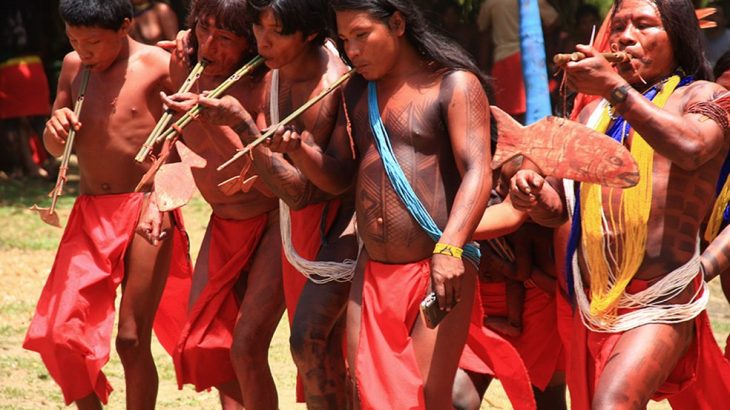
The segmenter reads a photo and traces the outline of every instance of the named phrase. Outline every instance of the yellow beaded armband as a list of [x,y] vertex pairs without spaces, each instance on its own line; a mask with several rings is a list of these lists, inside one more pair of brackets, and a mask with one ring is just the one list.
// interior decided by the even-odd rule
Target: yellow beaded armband
[[433,251],[433,254],[441,254],[451,256],[457,258],[462,258],[463,249],[455,246],[439,242],[438,244],[437,242]]

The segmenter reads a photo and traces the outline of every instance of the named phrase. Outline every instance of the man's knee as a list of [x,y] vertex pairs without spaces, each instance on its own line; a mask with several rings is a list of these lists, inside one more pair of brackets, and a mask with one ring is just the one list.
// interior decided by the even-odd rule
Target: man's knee
[[249,364],[267,360],[269,343],[254,335],[249,334],[245,335],[237,335],[232,343],[230,355],[231,359],[234,364]]
[[591,408],[594,410],[626,410],[643,409],[647,407],[648,400],[637,397],[633,397],[628,393],[620,389],[607,389],[603,391],[597,391],[593,399]]
[[313,330],[311,324],[295,321],[292,330],[290,338],[290,346],[291,352],[295,360],[299,361],[304,360],[310,360],[323,357],[326,353],[327,340],[327,336],[324,332],[320,332]]

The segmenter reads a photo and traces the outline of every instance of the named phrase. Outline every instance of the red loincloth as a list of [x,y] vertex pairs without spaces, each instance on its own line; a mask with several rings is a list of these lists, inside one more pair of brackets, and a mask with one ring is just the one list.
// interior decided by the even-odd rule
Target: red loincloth
[[520,53],[518,52],[496,62],[495,61],[492,70],[492,75],[494,79],[495,93],[495,105],[509,114],[514,115],[526,113],[526,98]]
[[[333,224],[340,206],[340,200],[333,200],[310,205],[300,210],[290,210],[291,230],[291,239],[292,245],[300,257],[309,260],[314,260],[317,256],[322,243],[322,227],[326,233]],[[285,301],[290,327],[293,321],[299,299],[307,279],[290,264],[282,249],[282,270]],[[297,376],[296,398],[299,403],[305,402],[303,387],[299,375]],[[323,225],[323,216],[326,218]]]
[[46,116],[50,114],[50,98],[48,82],[40,58],[36,56],[24,56],[10,59],[0,64],[0,119],[16,118],[34,116]]
[[425,409],[423,389],[423,381],[416,359],[410,334],[419,313],[419,305],[428,290],[430,275],[430,258],[422,261],[405,265],[385,264],[369,261],[365,269],[361,307],[361,327],[356,358],[356,380],[362,409]]
[[[715,341],[706,311],[695,318],[695,338],[688,350],[665,382],[651,398],[656,401],[667,399],[674,409],[716,409],[719,403],[725,402],[730,395],[730,362],[723,355]],[[571,407],[578,410],[590,408],[596,385],[607,362],[620,338],[623,333],[599,333],[591,331],[582,324],[580,313],[575,313],[571,352],[568,363],[567,381],[571,395]],[[649,282],[633,279],[627,288],[627,292],[634,293],[647,289]]]
[[[564,369],[564,360],[562,344],[558,331],[556,313],[556,299],[539,288],[526,288],[522,320],[522,333],[519,337],[501,336],[515,347],[527,369],[532,385],[543,391],[550,381],[556,371]],[[505,282],[480,282],[480,290],[484,312],[486,316],[507,316],[506,286]]]
[[[241,302],[235,293],[234,286],[249,265],[263,235],[268,221],[268,215],[264,214],[245,220],[233,220],[221,218],[213,214],[209,221],[210,239],[208,262],[208,281],[190,310],[189,315],[173,357],[177,376],[178,386],[181,390],[184,383],[191,383],[198,392],[237,379],[230,358],[230,351],[233,340],[233,332],[239,312]],[[187,304],[187,299],[182,299],[181,304]]]
[[[566,358],[570,356],[570,349],[572,333],[574,311],[566,295],[563,294],[559,285],[556,288],[556,308],[557,328],[563,348],[564,357]],[[561,370],[566,370],[566,359],[563,363]]]
[[[23,348],[39,352],[50,374],[61,388],[67,405],[94,392],[105,405],[112,388],[101,369],[109,358],[110,342],[115,316],[115,304],[116,290],[123,280],[125,253],[134,235],[143,200],[143,193],[79,196],[76,200],[58,249],[52,270],[43,289],[24,342]],[[190,284],[191,265],[188,255],[188,243],[180,215],[175,213],[178,223],[173,231],[173,254],[169,277],[155,319],[155,330],[161,343],[169,352],[173,349],[184,322],[185,307],[181,300],[187,300]]]

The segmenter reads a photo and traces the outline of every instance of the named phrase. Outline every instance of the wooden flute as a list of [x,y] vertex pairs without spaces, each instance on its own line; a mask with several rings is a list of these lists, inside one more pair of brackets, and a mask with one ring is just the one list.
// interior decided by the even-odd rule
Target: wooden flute
[[[563,65],[569,62],[573,61],[573,62],[582,60],[587,56],[581,52],[575,52],[568,54],[556,54],[553,59],[553,62],[558,65]],[[609,52],[600,54],[607,60],[612,63],[622,63],[631,61],[631,56],[625,52]]]
[[[57,204],[58,197],[63,194],[63,188],[67,178],[68,164],[72,152],[76,131],[72,124],[70,128],[65,144],[56,184],[49,195],[52,199],[50,208],[41,208],[35,205],[30,209],[38,212],[42,220],[47,223],[54,226],[60,227],[60,221],[55,209]],[[80,117],[90,74],[90,69],[86,66],[81,73],[81,82],[79,90],[79,94],[74,105],[74,113],[77,119]]]
[[[221,97],[227,90],[241,78],[249,73],[265,61],[262,56],[257,55],[234,73],[208,94],[207,98],[212,99]],[[182,115],[168,130],[158,135],[157,142],[170,138],[184,128],[199,114],[203,107],[196,104],[187,112]]]
[[305,111],[343,84],[356,70],[352,69],[351,70],[342,75],[336,82],[332,84],[318,95],[309,100],[287,117],[276,124],[269,127],[268,131],[249,144],[224,163],[217,168],[218,172],[232,164],[265,140],[273,135],[280,126],[285,126],[295,119]]
[[[167,109],[163,114],[153,130],[139,151],[135,158],[135,162],[142,163],[148,157],[152,148],[158,140],[159,135],[163,133],[167,128],[174,114],[173,110]],[[192,86],[202,73],[208,63],[205,59],[201,59],[194,67],[180,88],[178,93],[188,92]]]

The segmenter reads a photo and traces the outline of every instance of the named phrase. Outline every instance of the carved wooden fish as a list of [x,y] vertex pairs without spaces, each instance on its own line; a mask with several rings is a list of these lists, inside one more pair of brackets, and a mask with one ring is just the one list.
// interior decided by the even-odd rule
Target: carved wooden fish
[[159,210],[164,212],[179,208],[185,205],[191,198],[194,193],[196,188],[191,168],[202,168],[206,166],[206,160],[199,156],[188,148],[182,142],[178,141],[174,145],[181,159],[180,162],[162,165],[154,177],[154,192]]
[[527,127],[523,126],[498,107],[492,106],[491,111],[498,128],[498,144],[492,160],[493,169],[499,168],[502,164],[518,155],[522,155],[537,165],[544,175],[598,184],[609,187],[626,188],[636,185],[640,179],[636,162],[627,149],[621,144],[601,133],[595,131],[579,123],[565,119],[549,116]]

